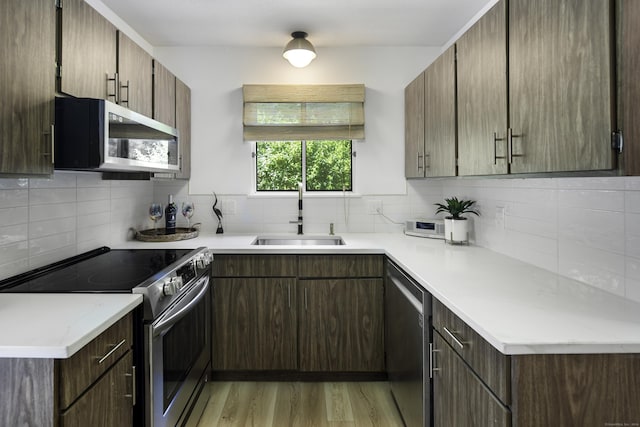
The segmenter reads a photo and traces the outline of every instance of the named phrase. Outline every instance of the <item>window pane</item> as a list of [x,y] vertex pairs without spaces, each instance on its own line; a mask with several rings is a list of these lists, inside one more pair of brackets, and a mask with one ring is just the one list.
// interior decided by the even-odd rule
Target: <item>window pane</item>
[[302,141],[294,141],[292,142],[256,142],[256,175],[257,191],[279,191],[298,190],[298,182],[302,182]]
[[352,191],[352,153],[350,140],[325,140],[321,141],[306,141],[306,187],[307,191],[340,191],[344,190],[348,191]]

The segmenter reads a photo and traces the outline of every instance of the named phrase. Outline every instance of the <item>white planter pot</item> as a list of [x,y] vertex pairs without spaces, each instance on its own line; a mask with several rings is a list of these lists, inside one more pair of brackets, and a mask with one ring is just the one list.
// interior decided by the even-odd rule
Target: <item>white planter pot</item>
[[469,227],[469,221],[465,218],[457,220],[450,218],[444,218],[445,240],[449,243],[468,243]]

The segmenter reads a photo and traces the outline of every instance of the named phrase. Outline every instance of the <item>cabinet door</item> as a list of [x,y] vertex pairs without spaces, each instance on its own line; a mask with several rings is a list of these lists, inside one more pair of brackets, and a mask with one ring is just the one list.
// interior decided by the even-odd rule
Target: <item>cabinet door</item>
[[296,278],[221,278],[216,280],[214,291],[214,321],[213,370],[292,370],[297,368],[297,357],[295,291]]
[[424,71],[405,88],[405,178],[424,177],[424,122],[425,118],[424,113]]
[[430,177],[456,176],[456,118],[455,85],[455,46],[452,46],[433,62],[425,71],[425,106],[424,110],[425,124],[425,176]]
[[0,20],[0,97],[0,173],[19,174],[50,174],[53,170],[51,127],[53,123],[53,100],[55,92],[55,5],[49,0],[36,0],[32,1],[3,1],[3,11]]
[[132,396],[133,391],[132,352],[130,351],[69,408],[60,415],[60,427],[75,427],[98,426],[112,427],[133,426],[133,407]]
[[154,119],[170,126],[175,127],[176,123],[176,78],[169,70],[156,60],[153,60],[153,117]]
[[618,117],[618,126],[622,131],[625,143],[623,151],[624,165],[624,174],[629,175],[640,175],[640,86],[637,72],[640,68],[640,33],[637,29],[637,24],[640,20],[640,3],[636,0],[618,0],[617,16],[618,28],[618,58],[617,62],[618,68],[618,98],[619,102]]
[[457,56],[458,141],[458,175],[508,174],[507,149],[507,67],[506,0],[502,0],[493,7],[456,42]]
[[383,279],[326,279],[324,280],[300,280],[299,323],[300,370],[305,371],[344,372],[380,372],[384,370],[384,352],[383,335],[384,329],[383,306]]
[[511,414],[508,408],[502,405],[438,333],[434,331],[434,352],[433,399],[434,427],[473,426],[484,427],[488,426],[501,427],[509,427],[511,423]]
[[61,45],[59,62],[61,66],[60,87],[60,92],[77,97],[86,97],[115,100],[115,80],[109,82],[109,78],[115,78],[116,68],[116,27],[83,0],[66,0],[62,3],[61,24]]
[[600,0],[566,1],[550,0],[511,0],[509,4],[509,98],[511,127],[513,135],[511,172],[515,173],[611,169],[613,165],[613,152],[610,145],[611,121],[611,2]]
[[191,168],[191,92],[189,87],[179,79],[176,78],[176,127],[179,132],[180,154],[180,172],[175,175],[176,178],[183,179],[189,179]]
[[122,32],[118,31],[117,37],[118,55],[118,61],[117,65],[119,82],[119,90],[118,103],[130,109],[151,118],[153,113],[152,108],[152,93],[153,85],[152,78],[153,74],[152,65],[153,60],[150,54],[148,53]]

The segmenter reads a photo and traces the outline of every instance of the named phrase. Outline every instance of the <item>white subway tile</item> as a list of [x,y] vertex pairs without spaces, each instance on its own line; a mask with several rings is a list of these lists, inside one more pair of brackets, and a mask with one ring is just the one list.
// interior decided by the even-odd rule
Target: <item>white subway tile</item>
[[29,191],[26,189],[0,189],[0,205],[4,208],[10,208],[14,207],[27,206],[29,203]]
[[106,200],[110,199],[110,187],[79,187],[77,190],[77,201],[85,201]]
[[29,219],[27,207],[17,207],[13,208],[8,208],[0,209],[0,223],[6,226],[10,225],[21,224],[27,224]]
[[625,214],[618,212],[614,212],[574,209],[569,208],[560,210],[558,234],[561,240],[572,240],[596,248],[615,253],[624,254],[625,250]]
[[19,242],[28,240],[29,228],[27,224],[15,224],[17,225],[12,225],[0,227],[0,246],[5,246]]
[[586,209],[603,210],[610,211],[623,212],[625,208],[625,195],[623,191],[589,190],[560,190],[558,200],[560,207],[572,207]]
[[29,205],[39,205],[63,203],[70,203],[76,201],[76,188],[40,188],[38,189],[31,189],[29,192]]
[[34,222],[58,218],[76,217],[77,211],[77,204],[74,202],[65,202],[67,203],[47,204],[38,204],[29,206],[29,216],[30,222]]
[[62,188],[71,188],[75,189],[77,185],[77,178],[76,174],[70,173],[66,173],[56,172],[52,177],[48,178],[31,178],[29,184],[29,189],[39,189]]
[[75,232],[76,228],[76,217],[64,218],[52,219],[43,221],[31,222],[29,226],[29,239],[34,239],[64,233]]
[[26,178],[0,178],[0,190],[17,189],[28,189],[29,185],[29,180]]
[[582,190],[625,190],[625,180],[621,177],[577,177],[575,178],[557,178],[557,184],[559,189]]
[[75,244],[76,240],[76,232],[75,231],[61,233],[57,234],[29,240],[29,253],[31,258],[37,255],[49,252],[57,251]]

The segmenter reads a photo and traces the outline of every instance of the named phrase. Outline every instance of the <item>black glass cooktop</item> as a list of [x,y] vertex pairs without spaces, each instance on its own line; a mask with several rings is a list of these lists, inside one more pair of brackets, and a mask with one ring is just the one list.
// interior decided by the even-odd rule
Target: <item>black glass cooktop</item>
[[192,250],[186,249],[143,249],[139,250],[117,249],[111,249],[104,247],[87,253],[4,280],[0,281],[0,292],[49,292],[53,293],[76,292],[99,292],[128,293],[135,287],[162,270]]

